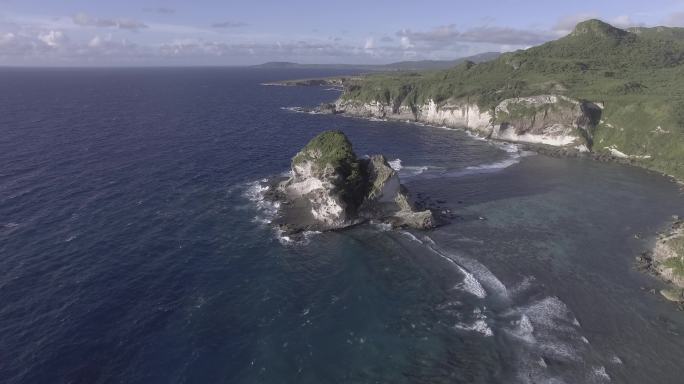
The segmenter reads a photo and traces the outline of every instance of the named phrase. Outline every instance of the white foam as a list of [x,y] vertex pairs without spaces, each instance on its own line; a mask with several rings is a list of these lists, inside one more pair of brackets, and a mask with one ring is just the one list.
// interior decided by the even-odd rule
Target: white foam
[[469,130],[465,130],[466,134],[471,138],[475,140],[482,141],[486,141],[487,139],[480,136],[476,134]]
[[489,326],[486,321],[487,318],[480,308],[474,308],[473,313],[475,320],[470,324],[459,323],[454,326],[458,329],[477,332],[487,337],[493,336],[493,330]]
[[388,223],[376,222],[371,222],[371,225],[383,232],[386,232],[392,230],[392,225]]
[[492,171],[504,169],[516,164],[520,162],[519,157],[514,157],[508,159],[497,162],[478,165],[474,166],[470,166],[466,168],[466,170],[475,171],[482,171],[475,173],[480,173],[486,171]]
[[495,292],[499,298],[508,301],[509,299],[508,291],[504,284],[485,266],[476,260],[465,257],[457,253],[450,253],[440,249],[433,241],[432,248],[448,258],[458,265],[466,268],[480,283],[486,287],[488,291]]
[[498,147],[506,152],[515,154],[519,154],[521,151],[520,146],[517,144],[513,143],[495,142],[494,144]]
[[399,173],[400,177],[403,179],[414,177],[419,175],[431,169],[438,170],[443,170],[443,168],[426,165],[414,166],[406,166],[402,164],[402,160],[397,158],[393,160],[388,161],[388,163],[392,169]]
[[467,271],[456,263],[452,261],[454,263],[464,276],[463,280],[458,286],[462,288],[466,291],[470,293],[479,298],[484,299],[487,295],[485,290],[478,280],[473,276],[473,274]]
[[290,244],[294,242],[294,240],[288,236],[284,235],[282,235],[282,232],[278,232],[277,237],[281,244],[285,245]]
[[388,161],[388,163],[392,169],[396,171],[400,171],[403,167],[402,168],[402,163],[401,159],[393,159],[395,160]]
[[512,295],[512,296],[516,296],[530,289],[532,285],[532,283],[537,279],[533,276],[527,276],[523,278],[523,280],[510,290]]
[[400,231],[400,233],[414,241],[419,243],[422,244],[424,243],[414,235],[412,233],[405,231]]
[[490,337],[493,336],[493,332],[491,328],[487,324],[484,320],[478,319],[474,323],[470,324],[458,324],[454,326],[459,329],[468,331],[472,331],[480,333],[486,337]]
[[286,235],[284,235],[282,230],[276,229],[276,236],[279,241],[282,245],[293,246],[304,246],[309,244],[314,237],[322,233],[323,232],[317,231],[304,231],[301,237],[296,238],[296,239]]
[[541,367],[543,368],[547,368],[547,366],[546,362],[543,357],[540,357],[538,362]]
[[601,367],[597,367],[593,368],[592,373],[593,376],[603,380],[606,381],[611,381],[611,377],[610,376],[606,371],[606,370],[604,366],[599,366]]
[[[421,174],[430,169],[431,167],[427,166],[406,166],[401,169],[400,176],[403,178],[408,178],[420,175]],[[432,167],[436,169],[438,167]]]
[[279,109],[292,112],[299,113],[305,113],[314,115],[321,114],[321,113],[313,109],[312,109],[296,106],[292,107],[282,107]]
[[513,322],[514,327],[509,333],[522,340],[529,343],[535,343],[536,341],[534,334],[534,327],[531,322],[527,315],[523,314],[519,320]]
[[484,299],[487,295],[486,291],[475,276],[460,265],[437,247],[435,242],[427,236],[423,238],[428,244],[428,248],[436,254],[454,265],[463,275],[463,281],[453,288],[460,288],[470,293],[479,298]]
[[302,107],[295,106],[293,107],[282,107],[279,109],[293,112],[297,112],[301,113],[305,112],[305,109]]
[[523,313],[527,314],[534,323],[543,325],[547,328],[568,331],[574,331],[574,329],[566,324],[571,323],[574,317],[566,305],[561,300],[556,297],[547,297],[522,309]]
[[257,210],[263,215],[258,215],[255,217],[256,221],[267,223],[270,223],[277,213],[280,207],[280,203],[268,201],[265,198],[265,194],[270,188],[266,183],[269,179],[262,179],[253,182],[247,183],[243,195],[247,199],[255,203]]
[[508,159],[496,162],[467,167],[466,170],[471,171],[476,171],[477,173],[481,173],[501,170],[519,163],[522,157],[530,156],[534,154],[534,152],[526,151],[522,151],[519,145],[510,143],[496,143],[495,145],[502,150],[510,154]]

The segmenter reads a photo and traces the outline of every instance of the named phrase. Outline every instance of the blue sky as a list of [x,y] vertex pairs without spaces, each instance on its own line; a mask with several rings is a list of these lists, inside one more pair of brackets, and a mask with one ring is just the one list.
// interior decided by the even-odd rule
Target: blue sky
[[305,63],[385,63],[404,60],[429,59],[451,59],[488,51],[507,51],[524,48],[563,36],[579,21],[589,18],[599,18],[621,27],[666,25],[684,27],[684,0],[639,0],[575,2],[493,0],[447,1],[348,0],[342,1],[279,1],[263,0],[241,1],[198,0],[188,1],[134,0],[101,1],[69,0],[0,0],[0,65],[100,66],[177,65],[236,65],[255,64],[267,61],[293,61]]

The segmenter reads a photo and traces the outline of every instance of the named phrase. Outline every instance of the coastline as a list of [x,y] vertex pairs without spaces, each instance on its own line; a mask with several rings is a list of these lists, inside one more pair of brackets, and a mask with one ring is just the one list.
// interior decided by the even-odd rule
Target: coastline
[[416,124],[444,129],[461,130],[485,140],[519,145],[523,149],[553,157],[584,158],[602,162],[608,162],[632,166],[649,172],[653,172],[665,177],[679,186],[684,192],[684,180],[680,179],[673,175],[647,167],[640,163],[639,158],[628,156],[618,156],[610,151],[597,152],[583,146],[551,145],[540,142],[509,140],[502,138],[493,138],[478,127],[470,127],[465,124],[449,124],[446,120],[443,124],[439,125],[425,119],[416,119],[414,115],[410,116],[399,114],[383,114],[377,117],[371,113],[358,113],[345,110],[329,110],[331,105],[338,106],[342,98],[338,98],[334,103],[325,104],[315,109],[316,113],[329,114],[338,114],[347,117],[386,121],[395,121]]
[[[677,184],[680,189],[684,191],[684,181],[678,179],[674,176],[642,166],[635,158],[615,156],[612,152],[596,152],[579,147],[549,145],[540,143],[513,141],[488,137],[479,130],[471,128],[465,125],[450,125],[446,124],[438,125],[428,121],[415,119],[408,119],[402,115],[384,114],[380,117],[375,116],[371,113],[356,113],[336,109],[342,98],[338,98],[334,103],[324,103],[313,109],[301,108],[293,111],[302,113],[325,114],[339,115],[346,118],[355,118],[372,121],[400,122],[434,128],[466,132],[473,137],[492,143],[512,144],[517,146],[523,151],[529,151],[546,156],[557,158],[578,158],[607,163],[614,163],[633,167],[665,177],[671,182]],[[667,300],[679,305],[679,308],[684,309],[684,286],[674,283],[671,275],[663,274],[662,262],[654,261],[653,256],[658,246],[654,246],[652,251],[645,251],[641,256],[637,256],[637,269],[657,278],[673,288],[660,290],[661,295]],[[667,231],[665,229],[654,234],[656,245]],[[662,227],[667,228],[667,222]]]
[[[684,191],[684,180],[680,180],[675,176],[641,165],[636,158],[616,156],[610,152],[597,152],[581,148],[566,146],[557,146],[539,143],[516,141],[488,137],[479,130],[470,128],[464,125],[440,125],[425,121],[403,118],[391,115],[379,117],[371,115],[338,110],[334,109],[340,99],[330,103],[324,103],[317,107],[312,108],[302,107],[282,107],[293,112],[313,114],[331,114],[338,115],[348,118],[356,118],[371,121],[391,121],[442,129],[463,131],[480,139],[495,143],[516,144],[522,149],[557,158],[582,158],[607,163],[615,163],[634,167],[663,176],[675,183]],[[279,86],[298,86],[296,85],[286,85],[282,84]],[[319,85],[303,85],[307,86],[321,86]]]
[[[554,146],[541,144],[509,141],[484,137],[477,131],[464,126],[459,127],[439,126],[425,122],[397,119],[372,117],[343,112],[337,114],[349,118],[357,118],[376,121],[396,121],[441,129],[460,130],[475,136],[480,139],[495,143],[502,143],[518,145],[521,150],[534,152],[546,156],[558,158],[582,158],[607,163],[613,163],[635,167],[647,172],[655,173],[666,178],[671,182],[677,184],[680,190],[684,191],[684,181],[680,180],[673,176],[641,166],[634,159],[615,156],[609,153],[599,153],[591,151],[583,151],[576,148],[564,146]],[[678,217],[674,214],[674,223],[668,221],[662,225],[664,229],[654,234],[655,244],[650,251],[646,251],[636,258],[636,268],[641,271],[657,278],[672,288],[660,290],[660,294],[668,301],[678,305],[679,309],[684,310],[684,276],[677,276],[673,269],[664,267],[666,258],[658,255],[663,253],[662,249],[666,247],[662,242],[663,237],[678,235],[684,236],[684,226]],[[667,252],[673,253],[681,258],[684,254],[679,254],[674,250],[668,250]]]

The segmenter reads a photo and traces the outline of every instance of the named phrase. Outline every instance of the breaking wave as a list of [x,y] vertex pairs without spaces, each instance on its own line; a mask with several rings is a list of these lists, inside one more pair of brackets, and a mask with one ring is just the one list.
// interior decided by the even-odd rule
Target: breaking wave
[[299,113],[304,113],[312,115],[322,114],[314,109],[296,106],[292,106],[294,107],[282,107],[279,109],[292,112]]
[[[238,190],[242,190],[242,196],[251,202],[256,212],[252,221],[269,227],[278,214],[281,206],[279,202],[270,201],[264,197],[271,187],[267,185],[268,179],[266,178],[235,186],[229,189],[229,193]],[[273,228],[275,236],[280,243],[284,245],[305,245],[309,244],[312,238],[322,232],[316,231],[306,231],[295,238],[285,235],[281,229]]]
[[[485,266],[473,258],[441,248],[431,237],[425,236],[419,239],[407,231],[399,231],[401,235],[424,245],[439,257],[450,262],[463,278],[454,288],[475,298],[475,309],[465,310],[471,301],[462,301],[457,295],[447,305],[440,305],[437,309],[456,317],[454,328],[460,331],[472,332],[485,337],[497,336],[496,340],[502,340],[516,350],[515,359],[511,362],[517,371],[518,383],[564,383],[575,382],[578,374],[588,382],[606,382],[611,380],[604,366],[597,365],[595,359],[615,364],[616,359],[601,358],[591,351],[589,340],[584,336],[579,322],[568,306],[556,296],[547,296],[536,290],[534,277],[526,276],[519,282],[508,288]],[[559,362],[565,369],[557,370]]]

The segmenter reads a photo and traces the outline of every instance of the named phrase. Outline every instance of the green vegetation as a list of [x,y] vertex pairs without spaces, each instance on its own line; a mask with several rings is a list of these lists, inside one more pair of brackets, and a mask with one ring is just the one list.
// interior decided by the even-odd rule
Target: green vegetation
[[668,259],[663,263],[666,268],[672,268],[674,273],[679,276],[684,276],[684,236],[679,236],[667,240],[667,245],[679,256],[673,257]]
[[668,268],[672,268],[675,274],[680,276],[684,276],[684,258],[678,257],[672,257],[674,258],[667,259],[663,264]]
[[[578,24],[573,33],[565,37],[527,50],[504,54],[495,60],[479,64],[465,62],[451,69],[438,71],[372,75],[352,82],[346,89],[343,99],[363,102],[378,101],[397,107],[403,105],[414,107],[433,99],[436,103],[476,103],[481,109],[492,110],[502,101],[509,98],[549,94],[560,94],[579,100],[587,100],[605,105],[601,118],[604,122],[597,126],[593,135],[593,151],[603,151],[612,146],[627,154],[644,157],[635,160],[639,165],[667,173],[684,180],[684,28],[632,28],[628,30],[619,29],[598,20],[591,20]],[[515,110],[515,113],[534,113],[539,112]]]

